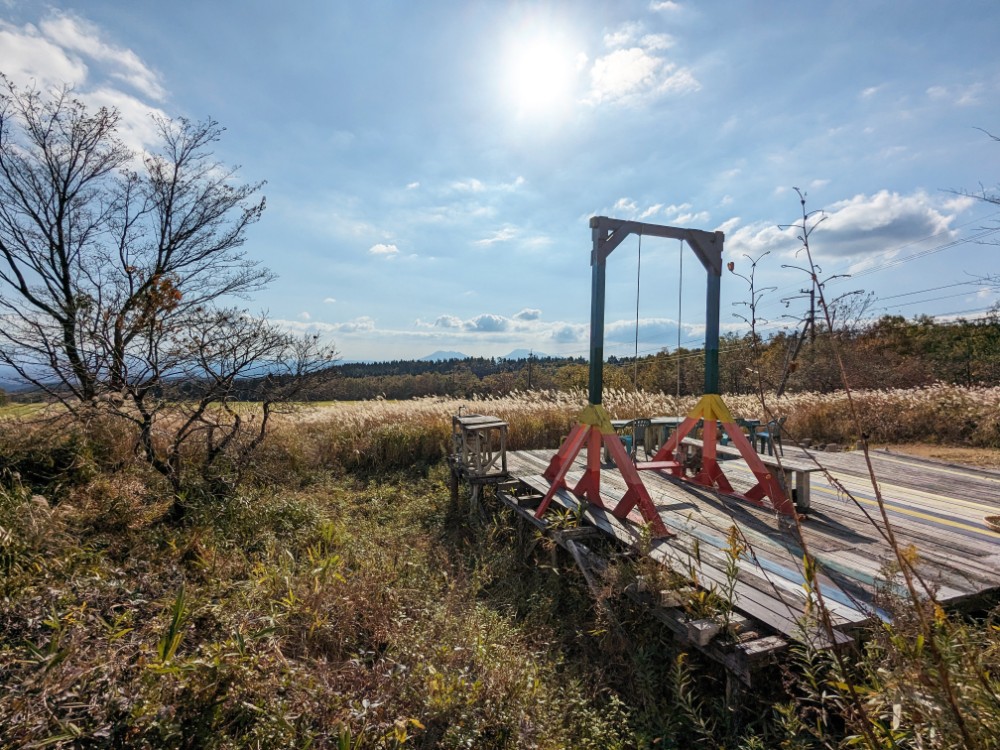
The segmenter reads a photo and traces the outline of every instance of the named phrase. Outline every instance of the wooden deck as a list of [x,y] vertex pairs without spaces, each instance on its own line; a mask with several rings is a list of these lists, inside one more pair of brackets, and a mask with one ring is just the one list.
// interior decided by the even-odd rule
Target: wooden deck
[[[738,562],[739,572],[732,600],[736,611],[790,639],[803,639],[802,622],[808,604],[802,568],[803,542],[794,520],[648,470],[641,476],[664,522],[677,536],[652,542],[649,556],[706,588],[726,589],[728,533],[735,525],[748,547]],[[912,545],[918,557],[918,570],[943,605],[958,605],[1000,594],[1000,536],[983,521],[986,516],[1000,515],[1000,473],[961,467],[874,451],[872,460],[895,537],[903,547]],[[837,631],[836,640],[851,640],[850,631],[874,619],[888,616],[877,608],[876,587],[883,585],[892,556],[862,453],[817,453],[833,480],[821,472],[813,473],[811,509],[801,527],[805,544],[819,563],[819,585]],[[542,474],[554,451],[516,451],[507,455],[510,474],[541,493],[549,488]],[[585,520],[629,545],[642,545],[637,512],[623,523],[606,511],[588,509]],[[609,465],[601,474],[602,492],[611,508],[627,489],[619,473]],[[722,467],[737,491],[750,487],[755,481],[742,461],[726,461]],[[580,478],[585,460],[582,453],[567,479],[571,487]],[[577,508],[576,497],[563,490],[555,500],[565,507]],[[789,459],[810,460],[803,452],[787,448]],[[898,574],[889,583],[901,591],[902,581]],[[851,493],[854,501],[837,488],[837,483]]]

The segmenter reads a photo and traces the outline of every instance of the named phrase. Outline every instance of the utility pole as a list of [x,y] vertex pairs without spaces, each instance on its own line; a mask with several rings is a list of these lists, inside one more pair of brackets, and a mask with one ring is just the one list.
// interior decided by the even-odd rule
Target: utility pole
[[532,372],[533,354],[533,350],[529,350],[528,364],[528,368],[527,389],[530,391],[532,388]]

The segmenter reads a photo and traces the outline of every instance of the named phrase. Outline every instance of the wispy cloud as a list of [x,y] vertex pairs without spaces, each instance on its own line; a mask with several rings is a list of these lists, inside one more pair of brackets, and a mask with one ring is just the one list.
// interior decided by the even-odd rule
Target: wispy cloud
[[158,140],[158,133],[150,115],[166,116],[153,102],[162,102],[166,95],[159,76],[132,50],[109,43],[97,26],[83,18],[69,13],[54,11],[37,25],[29,24],[19,27],[0,20],[0,68],[17,86],[50,90],[71,86],[75,97],[92,107],[115,107],[122,116],[118,134],[128,146],[140,152]]
[[483,191],[486,189],[486,185],[481,181],[475,178],[471,178],[463,180],[457,180],[451,183],[451,189],[458,192],[469,193],[478,193]]
[[950,86],[938,85],[929,87],[926,91],[927,96],[932,100],[944,102],[957,106],[972,106],[980,103],[987,89],[981,82],[975,82],[967,85],[954,85]]
[[618,214],[625,213],[633,216],[638,210],[638,206],[636,202],[630,198],[626,197],[623,197],[618,199],[614,205],[614,212]]
[[158,74],[146,65],[132,50],[114,45],[103,39],[99,27],[82,18],[68,13],[58,11],[40,23],[41,32],[65,50],[78,53],[107,65],[111,76],[129,85],[151,100],[162,101],[166,96]]
[[382,256],[391,256],[396,255],[400,252],[398,248],[395,244],[377,243],[369,248],[368,252],[373,255]]
[[513,227],[507,226],[498,230],[488,237],[474,241],[474,244],[478,246],[489,246],[498,243],[509,242],[517,236],[517,232]]
[[65,84],[75,86],[82,84],[87,79],[88,69],[85,63],[77,57],[70,57],[59,45],[41,35],[34,25],[29,24],[21,28],[0,20],[0,69],[16,84],[22,86],[36,85],[44,90]]

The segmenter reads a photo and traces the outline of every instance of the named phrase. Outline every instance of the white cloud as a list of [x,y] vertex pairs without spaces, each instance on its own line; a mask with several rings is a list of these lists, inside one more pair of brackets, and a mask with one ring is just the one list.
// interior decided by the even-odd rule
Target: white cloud
[[414,181],[407,184],[406,187],[407,190],[414,190],[419,188],[420,186],[420,182],[418,181]]
[[635,201],[630,198],[624,197],[617,200],[613,208],[614,212],[619,213],[625,212],[633,215],[637,212],[638,207]]
[[19,87],[36,86],[41,89],[59,88],[63,85],[78,86],[86,80],[89,68],[78,58],[69,56],[61,47],[40,35],[36,27],[28,23],[22,29],[0,20],[0,69]]
[[[949,232],[949,225],[954,217],[942,214],[928,195],[922,192],[903,197],[897,193],[883,190],[870,197],[863,194],[832,204],[827,211],[828,218],[824,227],[824,232],[831,235],[842,244],[853,245],[857,240],[870,246],[873,239],[877,241],[889,239],[895,242],[908,242],[929,236]],[[845,247],[837,254],[857,254]]]
[[672,0],[653,0],[650,4],[650,10],[657,11],[675,12],[681,10],[681,4]]
[[661,55],[675,44],[673,38],[666,33],[644,34],[642,25],[634,22],[625,24],[615,31],[605,35],[604,42],[611,52],[595,60],[590,70],[590,88],[584,102],[595,106],[604,103],[616,103],[632,105],[643,99],[648,99],[671,93],[680,94],[699,90],[701,86],[690,69],[681,67]]
[[[678,330],[678,324],[676,320],[668,318],[639,318],[639,335],[640,351],[648,349],[651,344],[665,347],[669,344],[675,344]],[[636,320],[616,320],[605,326],[605,339],[610,344],[629,344],[634,346],[636,330]],[[692,326],[681,326],[682,334],[686,336],[695,330]]]
[[147,97],[159,101],[164,100],[165,94],[159,75],[149,68],[132,50],[115,46],[101,39],[100,29],[88,21],[73,15],[57,11],[39,24],[43,34],[66,50],[78,53],[107,65],[111,76],[128,84]]
[[952,197],[944,201],[942,205],[943,209],[949,212],[957,214],[967,210],[979,201],[971,196],[961,195]]
[[322,301],[326,304],[331,304],[336,303],[336,299],[332,297],[327,297]]
[[731,217],[720,224],[720,225],[716,227],[716,231],[721,231],[727,234],[740,225],[742,221],[740,217]]
[[651,90],[655,85],[657,73],[663,64],[662,60],[645,52],[639,48],[617,50],[595,61],[591,74],[591,89],[588,101],[595,103],[625,99],[641,92]]
[[[793,229],[782,230],[773,224],[765,222],[758,222],[750,225],[738,226],[740,219],[735,218],[725,221],[720,228],[726,233],[725,251],[728,256],[740,258],[745,254],[755,259],[766,251],[786,253],[795,251],[801,244],[795,239],[796,233]],[[731,228],[739,226],[733,232]]]
[[471,179],[455,181],[451,184],[451,188],[457,192],[472,193],[478,193],[484,191],[486,188],[485,184],[476,178],[469,178]]
[[284,329],[296,332],[318,334],[343,334],[348,335],[357,334],[372,335],[377,332],[376,322],[372,317],[362,316],[346,322],[338,323],[331,323],[306,319],[289,320],[285,319],[270,319],[272,323]]
[[561,323],[552,329],[549,337],[552,341],[563,344],[580,343],[588,340],[589,332],[588,327],[583,324]]
[[466,329],[475,331],[486,332],[495,332],[506,331],[510,326],[510,320],[502,316],[486,313],[474,318],[466,323]]
[[616,30],[605,34],[603,39],[604,45],[610,49],[620,48],[633,43],[641,33],[643,28],[641,24],[637,22],[626,22]]
[[[89,21],[67,13],[54,12],[40,22],[39,27],[29,24],[19,27],[0,21],[0,68],[18,87],[48,91],[68,86],[73,89],[72,95],[92,108],[105,107],[117,109],[121,116],[119,134],[126,145],[139,153],[158,140],[158,132],[150,115],[165,116],[164,112],[145,100],[160,101],[166,96],[158,76],[131,50],[113,45],[103,40],[101,30]],[[135,93],[120,88],[123,83]]]
[[[898,255],[903,249],[918,249],[922,246],[932,247],[952,239],[957,233],[950,227],[958,212],[972,204],[961,201],[935,199],[921,191],[908,195],[883,190],[871,196],[862,194],[832,204],[824,210],[825,219],[812,236],[810,243],[816,259],[860,259],[850,270],[855,272]],[[726,252],[739,256],[745,253],[754,258],[767,250],[789,257],[794,256],[802,245],[796,237],[801,232],[795,227],[781,229],[768,223],[757,223],[740,227],[731,233],[727,231]]]
[[329,330],[336,332],[353,333],[375,331],[375,320],[368,316],[362,316],[343,323],[329,325]]
[[159,141],[159,132],[153,117],[167,118],[166,113],[160,109],[149,105],[132,95],[114,88],[103,86],[89,92],[81,93],[80,97],[91,107],[105,107],[117,109],[121,116],[121,121],[119,125],[119,135],[129,148],[139,152]]
[[309,312],[305,311],[304,311],[299,314],[299,316],[302,320],[307,321],[311,320],[311,316]]
[[661,33],[655,34],[644,35],[639,42],[641,46],[648,50],[655,51],[661,51],[666,50],[674,46],[675,42],[674,38],[670,34]]
[[957,106],[972,106],[980,103],[985,90],[984,85],[978,81],[968,85],[960,85],[950,86],[937,85],[929,87],[926,91],[927,96],[933,100],[945,102]]
[[368,252],[373,255],[392,256],[399,253],[399,248],[394,244],[378,243],[369,248]]
[[463,323],[461,319],[452,315],[441,315],[434,321],[433,326],[441,328],[462,329],[463,327]]
[[869,99],[873,98],[876,94],[884,88],[884,85],[878,85],[874,86],[868,87],[862,90],[860,97],[864,99]]
[[[389,348],[404,348],[412,356],[421,356],[428,352],[419,350],[424,347],[457,349],[474,355],[497,356],[511,348],[530,348],[539,351],[576,356],[585,354],[589,331],[588,324],[564,321],[542,322],[540,309],[525,308],[510,317],[493,313],[484,313],[466,319],[450,314],[442,314],[432,321],[416,320],[412,327],[404,329],[380,328],[373,318],[365,316],[341,323],[328,323],[319,321],[281,320],[274,322],[289,330],[327,335],[335,338],[344,356],[375,356]],[[640,319],[640,345],[645,348],[665,346],[676,339],[677,323],[667,318]],[[631,351],[634,339],[634,318],[608,321],[606,338],[609,353],[626,354]],[[687,337],[702,332],[701,324],[685,324],[682,331]]]
[[698,225],[707,223],[710,219],[710,214],[706,211],[696,212],[681,214],[675,217],[673,221],[682,226],[697,228]]
[[474,241],[474,244],[478,246],[489,246],[497,243],[510,241],[516,237],[517,231],[512,227],[507,226],[495,232],[492,236]]

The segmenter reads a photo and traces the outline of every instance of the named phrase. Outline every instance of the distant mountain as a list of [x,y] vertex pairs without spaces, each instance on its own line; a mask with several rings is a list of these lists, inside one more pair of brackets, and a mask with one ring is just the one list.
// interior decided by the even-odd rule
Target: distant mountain
[[469,355],[456,351],[450,351],[440,350],[423,357],[416,361],[431,362],[442,361],[454,359],[468,359]]
[[512,351],[508,354],[502,357],[502,359],[513,360],[518,360],[527,359],[532,356],[536,358],[545,358],[550,356],[542,352],[530,350],[528,349],[520,348]]

